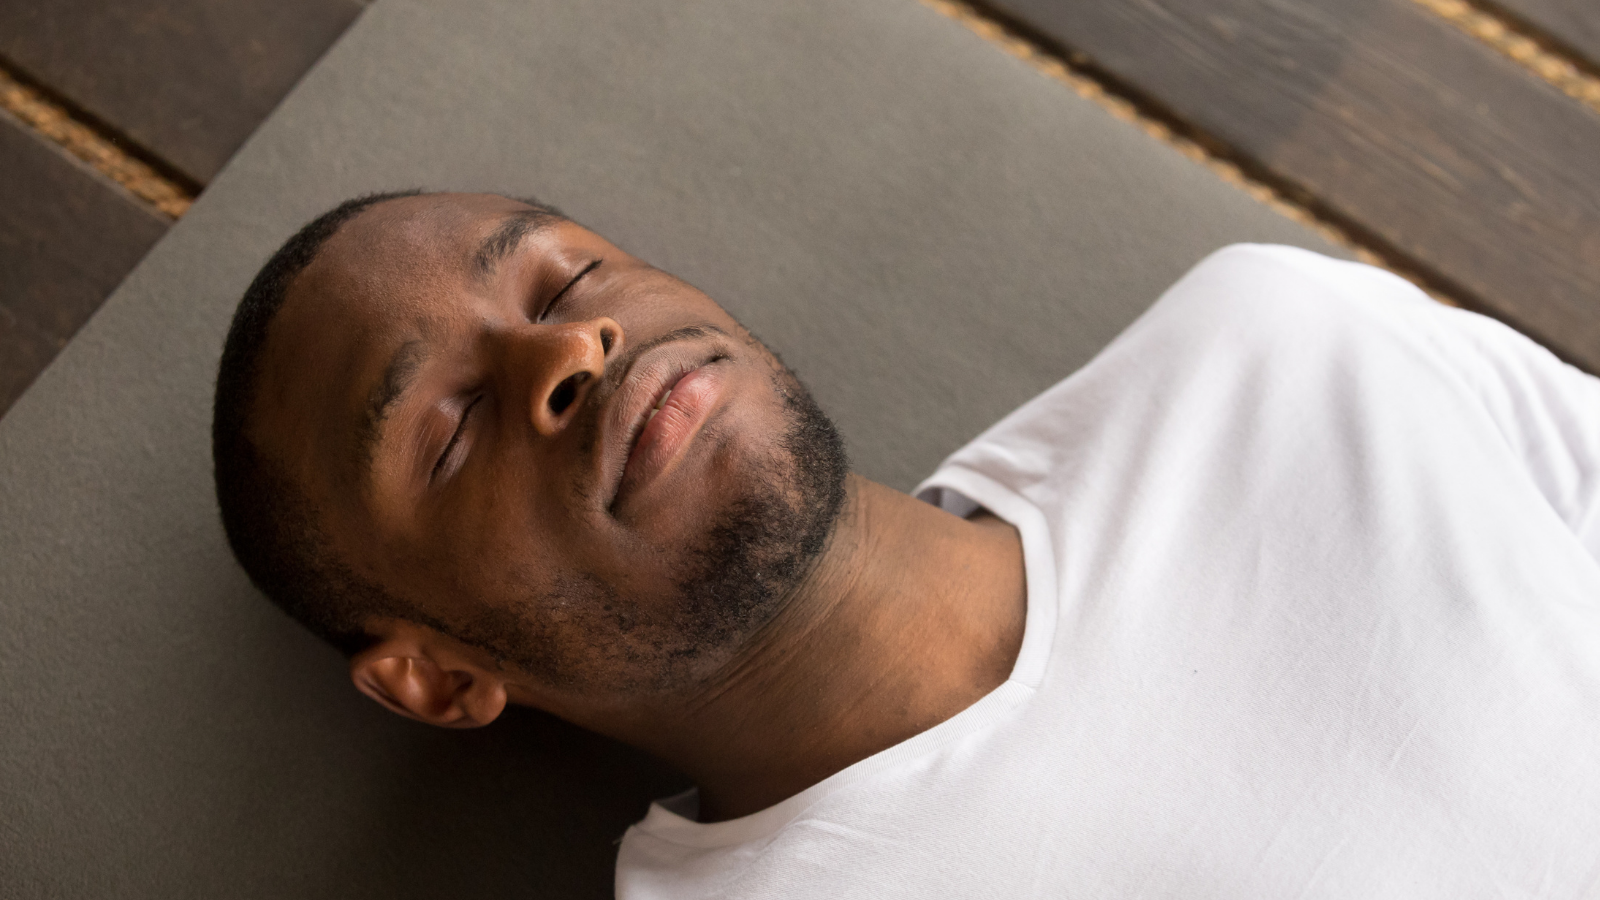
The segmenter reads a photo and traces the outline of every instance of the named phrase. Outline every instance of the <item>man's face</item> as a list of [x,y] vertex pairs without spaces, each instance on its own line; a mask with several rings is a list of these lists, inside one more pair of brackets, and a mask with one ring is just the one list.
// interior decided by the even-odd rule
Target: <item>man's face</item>
[[345,224],[295,282],[270,331],[251,437],[302,486],[340,560],[414,609],[417,618],[551,684],[578,692],[658,691],[683,686],[723,663],[772,615],[821,549],[843,500],[844,459],[837,434],[778,360],[705,295],[571,222],[544,219],[524,204],[490,195],[428,195],[379,203]]

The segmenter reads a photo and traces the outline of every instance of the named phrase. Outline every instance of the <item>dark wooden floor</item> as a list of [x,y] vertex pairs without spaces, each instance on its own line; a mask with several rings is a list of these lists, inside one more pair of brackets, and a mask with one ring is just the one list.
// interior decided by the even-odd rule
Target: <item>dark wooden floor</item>
[[[352,0],[5,0],[0,0],[0,71],[41,91],[48,99],[189,194],[200,191],[301,76],[359,14],[364,4]],[[0,412],[6,409],[170,225],[172,220],[14,116],[0,114]]]
[[[1600,3],[1590,0],[1265,0],[974,0],[977,12],[1074,65],[1135,105],[1353,237],[1358,243],[1466,305],[1500,316],[1590,371],[1600,371]],[[361,12],[358,0],[0,0],[0,72],[27,86],[181,193],[197,194],[295,82]],[[173,219],[78,158],[36,123],[0,113],[0,412],[13,401]]]
[[[1415,0],[1134,0],[1112,3],[1053,0],[992,0],[994,8],[1089,68],[1177,118],[1259,174],[1424,276],[1467,305],[1494,313],[1589,369],[1600,370],[1600,115]],[[1600,3],[1575,0],[1517,0],[1504,4],[1546,11],[1553,26],[1558,6],[1570,22],[1600,22]]]

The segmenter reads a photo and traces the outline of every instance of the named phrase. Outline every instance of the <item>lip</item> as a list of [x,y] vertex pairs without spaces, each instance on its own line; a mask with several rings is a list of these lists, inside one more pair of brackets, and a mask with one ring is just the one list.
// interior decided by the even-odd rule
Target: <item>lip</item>
[[673,353],[639,361],[618,391],[605,431],[606,456],[613,461],[614,491],[608,507],[614,511],[618,505],[674,468],[721,400],[723,379],[720,354],[707,357],[703,353],[688,359]]

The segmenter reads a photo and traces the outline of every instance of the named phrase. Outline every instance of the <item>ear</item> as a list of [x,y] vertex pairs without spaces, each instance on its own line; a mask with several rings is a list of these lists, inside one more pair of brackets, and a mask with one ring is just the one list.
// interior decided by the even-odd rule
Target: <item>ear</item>
[[350,675],[357,689],[396,713],[426,723],[449,728],[471,728],[489,724],[501,714],[507,703],[507,679],[458,642],[426,627],[403,621],[387,621],[373,629],[380,636],[377,644],[353,657],[350,664]]

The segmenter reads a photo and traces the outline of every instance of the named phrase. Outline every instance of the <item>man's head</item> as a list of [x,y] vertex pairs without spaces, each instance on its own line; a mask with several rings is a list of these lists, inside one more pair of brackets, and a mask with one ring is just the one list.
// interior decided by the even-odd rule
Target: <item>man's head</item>
[[219,502],[234,551],[262,589],[302,622],[354,655],[357,685],[398,711],[449,725],[453,713],[429,714],[441,674],[417,669],[423,642],[529,677],[558,695],[614,699],[680,690],[720,667],[779,609],[821,551],[843,502],[845,466],[840,439],[804,389],[768,350],[702,292],[634,258],[547,207],[491,195],[425,194],[365,198],[334,209],[290,240],[256,278],[236,314],[219,375],[213,435]]

